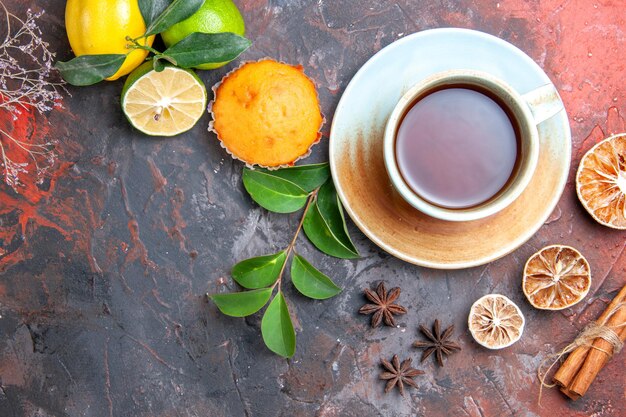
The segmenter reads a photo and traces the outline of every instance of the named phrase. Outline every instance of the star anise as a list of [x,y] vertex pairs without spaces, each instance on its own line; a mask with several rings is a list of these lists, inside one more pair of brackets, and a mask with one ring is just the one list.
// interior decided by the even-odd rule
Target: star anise
[[402,396],[404,396],[404,384],[408,385],[417,389],[417,385],[413,379],[415,377],[424,373],[424,372],[411,367],[412,359],[410,358],[404,360],[401,364],[397,355],[394,355],[391,362],[381,358],[381,362],[385,370],[380,375],[380,379],[388,381],[384,391],[386,394],[396,386],[397,386]]
[[425,349],[421,358],[421,363],[435,351],[436,360],[440,367],[444,365],[443,358],[444,355],[449,355],[456,351],[460,351],[461,347],[455,342],[450,340],[449,339],[454,329],[454,325],[452,325],[446,329],[441,334],[440,329],[439,321],[435,320],[433,327],[433,332],[430,331],[422,325],[418,326],[420,330],[430,341],[415,341],[413,344],[414,347]]
[[407,314],[407,309],[400,305],[393,303],[399,297],[401,290],[399,287],[394,287],[387,293],[384,283],[380,282],[377,287],[375,292],[367,288],[364,292],[365,297],[374,304],[366,304],[359,309],[359,314],[373,314],[371,320],[371,327],[375,328],[379,326],[384,319],[384,325],[395,327],[396,325],[393,315]]

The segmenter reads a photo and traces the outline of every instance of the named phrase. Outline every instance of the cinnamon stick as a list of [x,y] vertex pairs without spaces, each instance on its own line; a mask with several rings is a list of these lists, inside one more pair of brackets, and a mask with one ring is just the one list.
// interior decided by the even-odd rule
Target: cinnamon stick
[[574,394],[573,392],[569,391],[568,387],[561,387],[560,389],[563,394],[564,394],[568,397],[573,400],[576,400],[580,398],[580,395]]
[[[575,396],[579,397],[584,395],[595,378],[611,357],[613,352],[613,344],[602,338],[597,338],[594,342],[582,366],[573,381],[568,387],[568,391]],[[626,305],[615,312],[607,322],[606,326],[615,329],[619,326],[622,326],[626,321]],[[626,339],[626,332],[623,328],[619,328],[616,332],[622,342]]]
[[[567,388],[572,382],[579,371],[588,355],[590,348],[589,346],[580,346],[573,351],[572,351],[564,362],[555,374],[553,379],[555,383],[562,387]],[[607,319],[607,317],[619,303],[626,301],[626,284],[614,298],[596,321],[597,324],[603,324]]]
[[[581,398],[581,395],[576,393],[572,391],[570,391],[569,387],[565,386],[560,388],[561,392],[573,400],[577,400],[577,399]],[[621,341],[625,341],[626,339],[626,329],[622,329],[622,333],[619,333]],[[575,379],[575,375],[572,379],[573,380]],[[581,366],[582,368],[582,363]]]

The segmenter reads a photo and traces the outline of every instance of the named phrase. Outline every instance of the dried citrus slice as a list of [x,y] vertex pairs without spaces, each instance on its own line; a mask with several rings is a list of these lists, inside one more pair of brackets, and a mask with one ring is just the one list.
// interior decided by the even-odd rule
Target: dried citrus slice
[[531,304],[538,309],[553,310],[560,310],[571,306],[582,300],[587,294],[590,288],[591,282],[590,266],[581,253],[572,247],[560,245],[553,245],[544,248],[530,257],[525,266],[522,286],[524,293]]
[[173,136],[191,129],[205,112],[207,100],[207,93],[203,83],[193,71],[167,65],[160,73],[152,69],[154,64],[150,61],[143,64],[130,74],[124,85],[121,101],[123,111],[133,126],[144,133],[153,136]]
[[617,229],[626,229],[626,133],[612,136],[598,143],[583,156],[578,169],[576,178],[577,194],[582,204],[595,220],[606,226]]
[[481,345],[490,349],[499,349],[507,347],[519,340],[523,332],[525,321],[524,317],[518,306],[505,296],[498,294],[489,294],[476,301],[471,307],[468,322],[469,329],[475,341]]
[[222,145],[234,157],[245,162],[249,165],[258,165],[269,168],[292,165],[299,159],[309,154],[311,146],[319,141],[321,134],[319,130],[324,121],[314,83],[304,74],[301,66],[293,66],[271,60],[263,60],[256,62],[248,62],[232,72],[213,88],[215,97],[210,109],[214,120],[210,127],[216,134]]

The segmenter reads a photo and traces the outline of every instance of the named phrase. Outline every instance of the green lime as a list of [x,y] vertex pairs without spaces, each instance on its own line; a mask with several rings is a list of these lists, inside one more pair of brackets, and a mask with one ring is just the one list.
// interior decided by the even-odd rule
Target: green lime
[[[245,35],[245,24],[242,16],[239,10],[232,0],[205,0],[204,4],[192,15],[188,18],[172,26],[160,34],[166,46],[169,47],[177,43],[193,32],[207,33],[216,33],[231,32],[241,36]],[[218,68],[228,63],[227,62],[211,64],[205,64],[197,66],[198,69],[213,69]]]
[[152,61],[148,61],[140,66],[128,76],[123,88],[121,99],[122,110],[132,125],[143,133],[153,136],[173,136],[191,129],[205,112],[207,103],[207,93],[204,84],[193,71],[168,65],[160,72],[154,71]]

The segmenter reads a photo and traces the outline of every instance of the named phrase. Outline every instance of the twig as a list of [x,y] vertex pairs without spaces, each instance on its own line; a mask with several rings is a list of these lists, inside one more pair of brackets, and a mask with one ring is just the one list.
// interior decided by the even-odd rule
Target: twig
[[[43,114],[61,105],[62,92],[66,92],[63,81],[59,78],[53,66],[54,54],[48,49],[49,45],[41,39],[42,33],[35,22],[44,12],[34,13],[28,8],[25,21],[10,12],[1,0],[0,7],[5,13],[6,34],[0,45],[0,110],[9,113],[15,122],[24,110],[36,109],[39,113]],[[15,137],[5,130],[0,129],[0,178],[16,192],[24,185],[22,181],[23,176],[29,173],[29,166],[33,164],[36,183],[41,183],[50,168],[54,165],[56,159],[53,140],[42,143],[30,143]],[[18,161],[12,150],[25,154],[26,160]]]
[[272,291],[278,284],[278,291],[281,292],[281,285],[283,274],[289,258],[295,247],[296,242],[303,225],[306,215],[312,203],[316,199],[319,188],[316,188],[309,196],[297,228],[293,238],[289,245],[284,250],[286,253],[286,258],[278,276],[277,280],[272,287]]

